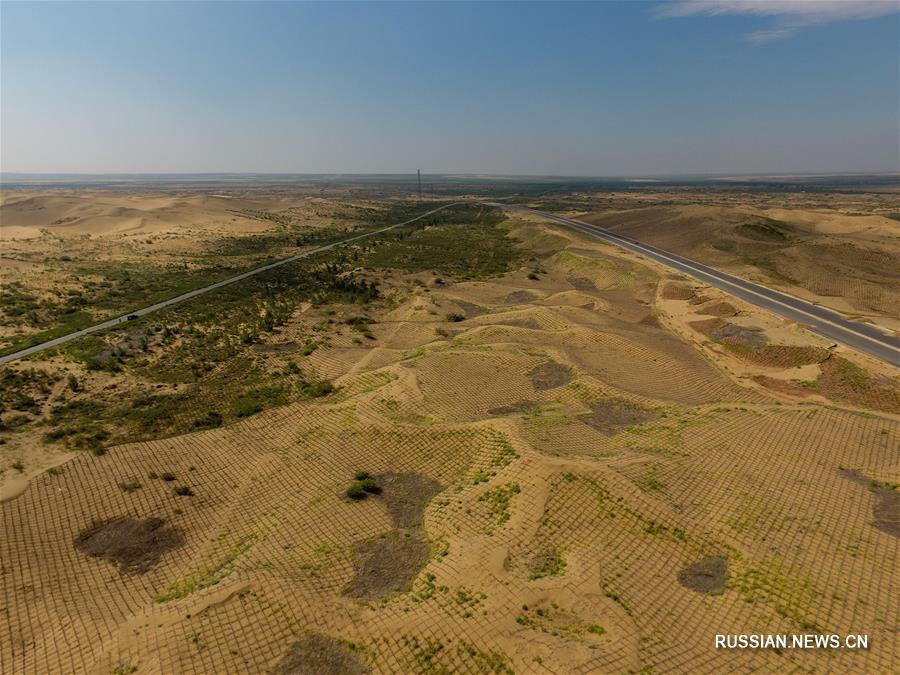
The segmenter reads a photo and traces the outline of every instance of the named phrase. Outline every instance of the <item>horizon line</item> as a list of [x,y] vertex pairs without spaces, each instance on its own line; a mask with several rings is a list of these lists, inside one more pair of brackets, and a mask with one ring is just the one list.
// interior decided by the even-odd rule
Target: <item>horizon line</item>
[[[497,178],[556,178],[599,179],[648,178],[727,177],[817,177],[860,176],[900,176],[900,170],[842,171],[782,171],[765,172],[697,172],[646,174],[635,173],[613,174],[554,174],[487,172],[461,172],[457,171],[422,173],[421,176],[448,177]],[[0,171],[0,179],[5,177],[91,177],[190,176],[383,176],[416,176],[416,172],[346,172],[324,171],[188,171],[166,172],[153,171],[137,172],[46,172]]]

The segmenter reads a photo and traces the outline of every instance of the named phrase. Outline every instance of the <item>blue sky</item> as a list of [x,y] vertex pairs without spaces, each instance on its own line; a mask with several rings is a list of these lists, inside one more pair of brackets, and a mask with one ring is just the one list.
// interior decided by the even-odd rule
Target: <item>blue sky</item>
[[7,172],[400,172],[404,171],[581,175],[643,175],[689,173],[897,171],[900,142],[900,28],[895,1],[809,2],[809,12],[780,0],[685,0],[676,2],[428,3],[0,3],[0,169]]

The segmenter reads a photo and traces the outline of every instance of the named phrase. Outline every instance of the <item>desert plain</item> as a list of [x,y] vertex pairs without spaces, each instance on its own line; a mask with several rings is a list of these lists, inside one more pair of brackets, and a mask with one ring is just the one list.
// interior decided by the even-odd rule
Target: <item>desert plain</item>
[[[0,348],[5,354],[302,251],[363,234],[372,234],[94,335],[0,366],[0,589],[0,672],[32,673],[511,673],[890,672],[900,661],[897,538],[900,531],[900,371],[646,259],[540,218],[487,205],[470,186],[420,201],[391,186],[311,185],[124,189],[22,187],[3,191],[0,203]],[[900,212],[894,191],[635,186],[487,195],[582,220],[828,306],[893,334],[900,328]],[[715,634],[868,634],[865,650],[716,650]],[[448,207],[401,228],[373,233],[442,205]]]

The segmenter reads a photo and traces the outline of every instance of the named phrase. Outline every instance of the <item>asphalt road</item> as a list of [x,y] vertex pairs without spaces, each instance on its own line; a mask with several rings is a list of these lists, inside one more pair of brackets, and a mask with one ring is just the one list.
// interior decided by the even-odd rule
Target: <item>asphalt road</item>
[[407,225],[439,211],[466,203],[467,202],[458,202],[433,209],[412,219],[316,248],[248,271],[200,288],[193,290],[144,308],[134,310],[120,316],[86,328],[1,357],[0,364],[7,363],[40,351],[55,347],[77,338],[113,327],[129,320],[129,316],[143,316],[159,310],[278,267],[331,249],[337,246]]
[[686,274],[748,302],[801,324],[817,334],[893,365],[900,367],[900,338],[887,334],[874,326],[849,320],[838,312],[773,289],[712,268],[708,266],[617,234],[605,229],[568,218],[519,206],[495,204],[506,209],[527,212],[558,223],[647,257],[655,261]]
[[[839,313],[782,292],[757,284],[688,259],[583,222],[524,207],[506,204],[490,204],[510,210],[527,212],[558,223],[647,257],[760,307],[802,324],[815,333],[893,365],[900,367],[900,339],[887,334],[873,326],[849,320]],[[248,271],[89,327],[1,357],[0,364],[7,363],[37,352],[57,346],[79,337],[110,328],[127,321],[129,316],[143,316],[266,271],[333,248],[342,244],[368,237],[409,224],[434,213],[467,202],[455,202],[429,211],[409,220],[313,249]]]

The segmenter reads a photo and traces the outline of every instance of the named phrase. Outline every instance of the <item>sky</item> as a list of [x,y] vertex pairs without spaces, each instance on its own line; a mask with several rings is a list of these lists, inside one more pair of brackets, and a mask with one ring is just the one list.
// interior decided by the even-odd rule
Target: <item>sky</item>
[[695,0],[607,2],[405,2],[253,3],[229,2],[0,2],[0,171],[50,173],[282,172],[346,173],[454,173],[589,176],[899,171],[900,159],[900,1],[891,0]]

